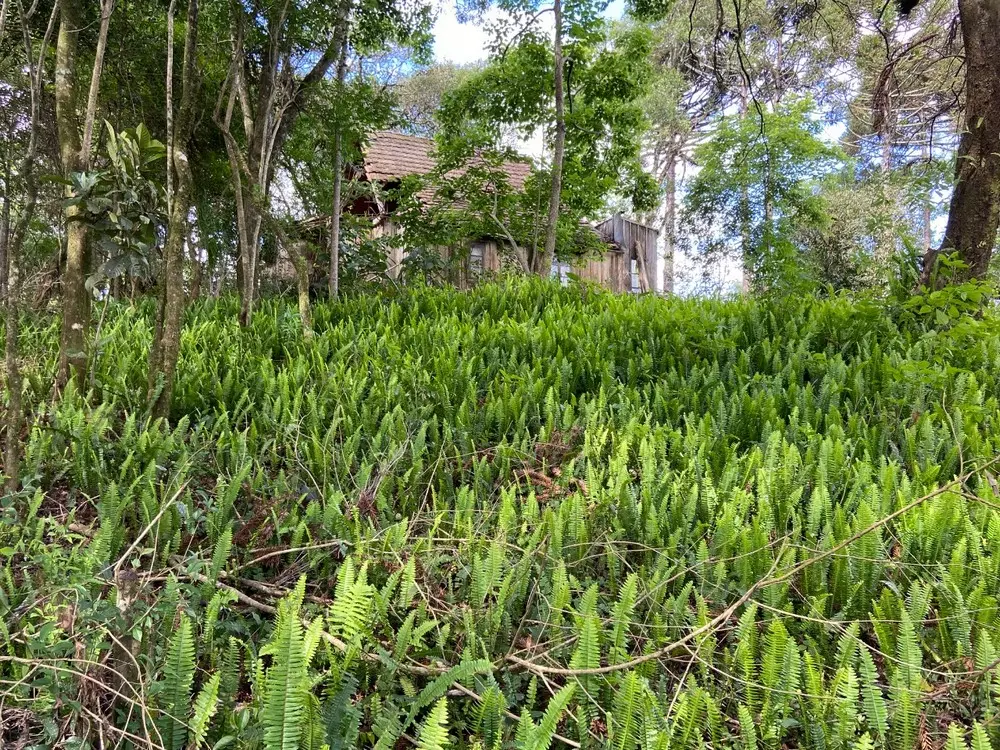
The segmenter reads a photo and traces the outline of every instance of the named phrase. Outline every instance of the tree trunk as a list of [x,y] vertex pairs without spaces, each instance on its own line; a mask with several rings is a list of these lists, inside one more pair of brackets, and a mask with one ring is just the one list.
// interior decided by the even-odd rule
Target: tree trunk
[[[339,294],[340,241],[342,188],[343,177],[342,128],[341,122],[336,124],[334,133],[333,190],[331,212],[330,253],[330,262],[328,284],[328,291],[330,299],[337,299]],[[338,96],[342,96],[346,72],[346,60],[348,45],[347,31],[350,12],[352,4],[351,0],[342,0],[340,16],[337,29],[339,52],[336,74],[336,87]]]
[[[275,158],[297,117],[304,108],[313,87],[323,79],[337,59],[340,49],[335,38],[312,67],[300,79],[292,66],[292,44],[287,33],[290,3],[276,4],[267,12],[267,42],[262,48],[255,78],[257,90],[252,102],[245,72],[244,23],[247,11],[243,4],[234,0],[230,3],[233,38],[233,61],[218,101],[213,117],[224,138],[234,186],[240,253],[238,276],[241,296],[240,325],[245,326],[250,323],[257,289],[257,268],[262,225],[269,216],[269,197]],[[237,141],[231,129],[233,111],[238,102],[242,118],[245,147]],[[287,84],[294,79],[297,85]]]
[[[751,213],[748,186],[742,185],[739,207],[740,215],[742,267],[741,289],[744,294],[748,294],[752,288],[754,275],[751,230]],[[740,81],[740,118],[746,117],[749,110],[749,101],[750,97],[749,86],[745,78],[741,76]]]
[[1000,63],[1000,0],[959,0],[959,13],[965,52],[966,76],[966,98],[965,129],[961,136],[956,159],[955,186],[951,199],[945,236],[939,250],[928,251],[924,259],[923,281],[930,281],[937,254],[955,251],[968,266],[966,276],[979,279],[987,274],[1000,220]]
[[194,240],[194,222],[190,223],[188,235],[188,245],[192,270],[192,277],[189,296],[189,301],[195,301],[199,299],[201,295],[204,267],[200,255],[200,251]]
[[288,252],[296,272],[298,300],[298,306],[303,336],[306,340],[313,336],[311,309],[309,294],[310,286],[309,269],[305,253],[306,243],[302,240],[294,240],[288,244]]
[[4,155],[4,193],[2,197],[2,205],[0,205],[0,301],[6,298],[8,286],[8,250],[10,235],[10,205],[11,183],[11,172],[8,147]]
[[[82,389],[85,384],[86,366],[85,337],[90,315],[90,300],[85,285],[87,258],[87,228],[79,218],[79,209],[75,206],[68,206],[64,212],[66,239],[66,266],[62,275],[63,313],[58,378],[60,383],[68,382],[71,372]],[[80,170],[83,166],[79,126],[76,110],[79,98],[78,61],[78,37],[82,22],[80,0],[63,0],[60,4],[60,21],[56,49],[55,87],[56,121],[61,159],[64,176]]]
[[677,154],[671,147],[666,156],[667,161],[665,169],[666,184],[665,205],[663,225],[664,231],[663,281],[663,292],[666,296],[674,292],[674,260],[676,241],[676,178]]
[[[932,238],[932,209],[930,192],[924,197],[922,210],[924,250],[925,253],[930,250]],[[929,164],[932,154],[933,146],[932,141],[924,144],[922,149],[925,163]]]
[[883,122],[879,136],[881,143],[881,159],[880,170],[881,174],[880,193],[884,214],[883,218],[884,224],[875,245],[876,274],[879,279],[885,279],[889,264],[896,249],[896,238],[894,230],[895,210],[895,197],[889,186],[892,167],[893,119],[891,99],[884,105]]
[[564,110],[562,32],[562,7],[561,0],[554,0],[553,8],[554,16],[554,83],[555,129],[551,175],[551,188],[549,200],[545,242],[543,253],[535,257],[534,272],[545,278],[550,274],[556,247],[557,229],[561,203],[562,170],[564,157],[566,129]]
[[186,299],[183,285],[184,247],[189,232],[188,219],[190,213],[193,179],[187,155],[187,145],[193,129],[194,91],[196,84],[198,9],[197,0],[189,0],[188,5],[183,67],[181,100],[172,149],[173,167],[176,177],[176,191],[172,200],[165,246],[161,304],[162,314],[162,326],[159,339],[154,341],[150,355],[149,394],[151,410],[154,417],[168,417],[170,409],[174,379],[179,353],[181,330]]

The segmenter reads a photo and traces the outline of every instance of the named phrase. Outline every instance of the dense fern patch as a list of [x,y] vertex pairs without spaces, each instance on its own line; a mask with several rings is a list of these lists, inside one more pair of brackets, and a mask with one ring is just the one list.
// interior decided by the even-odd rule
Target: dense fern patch
[[58,327],[46,320],[26,323],[28,426],[22,495],[4,499],[0,532],[0,678],[3,684],[3,742],[108,744],[139,747],[392,748],[605,746],[619,750],[715,747],[816,748],[999,747],[1000,502],[991,463],[1000,451],[1000,328],[991,314],[944,331],[926,329],[883,302],[838,298],[723,302],[621,297],[534,281],[486,285],[468,293],[421,289],[315,307],[315,338],[303,340],[293,303],[266,300],[248,330],[237,327],[234,300],[203,301],[188,312],[171,423],[153,422],[144,412],[150,309],[111,306],[104,319],[89,393],[50,394]]

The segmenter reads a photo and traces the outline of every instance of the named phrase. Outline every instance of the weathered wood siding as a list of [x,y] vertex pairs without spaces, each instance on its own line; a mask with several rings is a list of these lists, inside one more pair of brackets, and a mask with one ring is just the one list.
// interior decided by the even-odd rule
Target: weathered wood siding
[[632,291],[632,259],[636,259],[640,276],[644,266],[645,273],[640,282],[640,291],[651,291],[655,288],[656,256],[658,233],[656,229],[626,218],[620,214],[616,214],[608,219],[597,224],[597,230],[603,240],[621,249],[623,258],[621,265],[612,270],[612,288],[616,291],[623,292]]
[[598,284],[618,293],[629,291],[630,281],[626,272],[628,267],[624,252],[614,249],[609,249],[602,257],[587,260],[583,265],[574,267],[573,272],[578,275],[581,279]]
[[[632,262],[641,252],[646,273],[639,283],[640,291],[650,291],[655,282],[657,230],[616,215],[596,225],[597,232],[608,245],[608,251],[600,258],[592,258],[572,269],[580,278],[599,284],[619,294],[633,291],[633,275]],[[482,277],[494,274],[502,270],[503,262],[500,244],[494,239],[469,240],[466,244],[458,248],[439,247],[438,251],[445,261],[460,254],[466,259],[451,275],[450,281],[460,288],[470,288]],[[403,230],[390,216],[384,216],[372,226],[371,238],[395,236]],[[394,279],[399,277],[406,254],[401,248],[389,248],[387,260],[387,274]],[[473,260],[473,247],[477,251]]]

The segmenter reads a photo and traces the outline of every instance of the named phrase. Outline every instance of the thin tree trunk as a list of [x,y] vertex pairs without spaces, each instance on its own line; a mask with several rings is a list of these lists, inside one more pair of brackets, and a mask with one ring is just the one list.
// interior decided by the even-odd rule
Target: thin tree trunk
[[162,293],[162,335],[153,345],[150,356],[149,391],[151,411],[154,417],[165,417],[169,415],[175,374],[179,353],[183,313],[186,300],[183,281],[184,247],[189,232],[188,219],[190,212],[193,180],[187,154],[187,148],[194,122],[194,103],[197,69],[198,0],[188,0],[182,80],[181,101],[175,129],[172,152],[174,169],[176,176],[176,191],[172,201],[165,245]]
[[[741,246],[742,258],[742,273],[741,286],[743,294],[747,294],[752,290],[754,273],[751,234],[751,225],[749,192],[747,186],[742,185],[739,205],[740,217]],[[740,77],[740,118],[746,117],[749,110],[750,91],[745,77]]]
[[[272,5],[267,14],[267,41],[261,53],[256,76],[257,92],[252,102],[244,71],[245,54],[243,29],[245,9],[243,3],[233,0],[230,5],[233,28],[233,62],[219,98],[213,118],[224,137],[234,185],[240,252],[241,325],[248,325],[251,318],[257,289],[257,268],[262,224],[269,219],[269,194],[274,165],[274,160],[297,117],[304,108],[310,92],[336,62],[340,48],[334,39],[316,62],[300,79],[291,68],[291,47],[286,30],[291,1]],[[246,145],[244,150],[231,131],[233,110],[237,102],[240,106]]]
[[114,0],[102,0],[101,7],[101,17],[93,67],[88,95],[87,106],[83,127],[83,137],[81,147],[81,154],[84,164],[89,167],[93,134],[94,129],[99,92],[111,15],[114,7]]
[[10,215],[11,171],[8,146],[4,154],[4,191],[0,208],[0,301],[6,298],[8,286],[8,250],[10,235]]
[[[80,219],[80,212],[77,206],[68,206],[64,212],[66,239],[66,266],[62,275],[63,313],[58,379],[61,384],[67,382],[72,371],[79,386],[84,387],[86,371],[85,336],[89,324],[90,302],[85,285],[87,258],[87,227]],[[80,0],[62,0],[59,5],[60,19],[56,50],[55,89],[56,117],[61,159],[64,177],[83,168],[79,125],[76,110],[79,98],[78,61],[78,39],[82,21]]]
[[923,274],[925,283],[930,280],[937,255],[941,252],[956,252],[968,266],[967,277],[980,278],[987,274],[1000,222],[1000,64],[1000,33],[1000,0],[959,0],[959,14],[965,51],[966,75],[966,107],[964,131],[961,136],[956,159],[955,182],[944,239],[939,250],[929,250],[925,256]]
[[554,0],[553,6],[554,18],[554,83],[555,129],[551,175],[551,187],[548,210],[545,243],[543,253],[535,257],[534,272],[544,277],[550,274],[556,247],[557,229],[561,203],[562,174],[565,145],[566,128],[564,110],[562,34],[562,0]]
[[[932,235],[931,197],[928,191],[923,202],[923,228],[924,250],[925,253],[931,249]],[[923,145],[923,154],[926,165],[930,163],[933,145],[930,140]],[[930,134],[932,139],[933,133]]]
[[189,301],[195,301],[199,299],[201,295],[204,267],[200,255],[200,251],[194,240],[194,220],[190,224],[188,234],[188,245],[192,270],[192,277],[189,296]]
[[674,292],[674,258],[676,246],[676,171],[678,155],[671,146],[666,156],[666,164],[665,171],[666,183],[664,217],[663,223],[664,233],[663,278],[663,292],[666,296]]
[[[334,135],[333,173],[333,190],[331,212],[330,251],[330,262],[328,284],[328,291],[330,299],[337,299],[339,295],[339,280],[342,188],[343,176],[342,128],[340,123],[336,123]],[[341,11],[337,29],[339,52],[336,74],[336,87],[338,98],[342,96],[345,78],[348,43],[348,25],[352,2],[348,0],[342,0]]]
[[298,300],[298,306],[303,336],[306,340],[313,336],[310,299],[309,295],[310,287],[309,268],[305,253],[306,245],[305,240],[294,240],[288,244],[288,252],[296,272]]

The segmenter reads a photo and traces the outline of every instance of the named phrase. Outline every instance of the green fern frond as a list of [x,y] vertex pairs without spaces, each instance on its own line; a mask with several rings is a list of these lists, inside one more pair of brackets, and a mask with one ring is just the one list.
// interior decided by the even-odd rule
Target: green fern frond
[[418,738],[417,750],[445,750],[448,746],[448,735],[447,724],[448,720],[447,697],[442,697],[433,707],[420,727]]
[[231,528],[227,527],[220,535],[214,548],[209,576],[210,581],[214,583],[225,568],[231,553],[233,533]]
[[616,750],[631,750],[639,745],[640,737],[640,724],[642,716],[643,685],[638,675],[634,672],[629,672],[616,690],[613,708],[611,713],[612,725],[612,747]]
[[499,747],[502,741],[502,734],[504,714],[506,707],[506,699],[498,687],[492,685],[484,691],[477,715],[477,727],[483,738],[487,750],[494,750]]
[[195,699],[193,706],[192,717],[190,725],[190,738],[189,749],[195,750],[203,745],[211,720],[217,711],[219,700],[218,701],[221,673],[215,673],[204,685]]
[[168,643],[162,691],[163,715],[159,723],[159,729],[165,750],[183,750],[187,739],[188,729],[186,721],[190,704],[190,695],[195,669],[195,647],[191,621],[182,615],[177,629]]
[[613,615],[614,628],[611,641],[612,654],[618,659],[624,659],[627,655],[625,643],[633,617],[638,586],[638,576],[633,572],[627,578],[619,593],[619,598],[615,605]]
[[474,660],[460,663],[437,677],[421,691],[414,701],[403,724],[404,731],[413,721],[419,712],[432,703],[443,697],[450,687],[457,682],[464,682],[474,675],[488,673],[492,670],[493,664],[486,660]]
[[556,693],[550,701],[537,727],[532,734],[532,738],[529,750],[548,750],[550,746],[559,721],[563,713],[566,709],[575,691],[575,684],[569,684]]
[[262,715],[264,744],[267,750],[297,750],[303,730],[303,713],[305,706],[303,687],[306,670],[306,658],[303,628],[299,618],[299,610],[304,593],[305,581],[304,576],[291,594],[279,603],[274,635],[267,650],[274,658],[266,674]]
[[867,648],[862,648],[860,652],[860,677],[863,709],[869,729],[874,732],[876,738],[881,746],[885,746],[888,738],[888,711],[881,688],[878,683],[878,672],[872,656]]
[[964,733],[961,727],[955,723],[951,723],[948,728],[947,739],[945,745],[945,750],[969,750],[964,738]]
[[756,726],[750,710],[746,705],[740,704],[737,709],[740,730],[741,744],[742,750],[757,750],[757,737]]
[[981,724],[977,722],[973,727],[972,733],[971,750],[992,750],[992,746],[988,734]]

